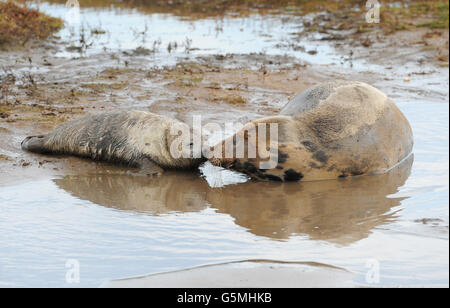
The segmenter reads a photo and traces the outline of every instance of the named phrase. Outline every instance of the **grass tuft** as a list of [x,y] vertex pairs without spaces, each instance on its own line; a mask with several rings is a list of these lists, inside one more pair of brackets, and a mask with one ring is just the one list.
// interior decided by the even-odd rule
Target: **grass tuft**
[[44,39],[48,37],[53,33],[63,27],[63,22],[61,19],[48,16],[36,10],[20,6],[11,0],[7,2],[0,2],[0,46],[1,48],[22,46],[32,39]]

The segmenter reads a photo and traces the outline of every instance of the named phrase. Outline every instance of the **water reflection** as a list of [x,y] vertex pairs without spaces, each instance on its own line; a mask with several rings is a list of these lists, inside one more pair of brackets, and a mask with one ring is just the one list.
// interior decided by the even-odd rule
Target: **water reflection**
[[257,235],[281,239],[287,238],[294,234],[308,235],[311,240],[324,240],[341,244],[349,244],[367,237],[373,228],[393,221],[397,216],[393,208],[399,205],[404,198],[390,198],[389,195],[396,193],[399,187],[404,185],[410,174],[413,156],[401,165],[387,174],[376,176],[368,176],[350,179],[314,182],[304,182],[298,185],[251,182],[233,187],[227,187],[209,196],[208,201],[221,212],[227,213],[236,218],[236,223],[247,228],[253,233]]
[[72,195],[83,200],[87,200],[96,204],[110,208],[114,208],[122,210],[135,211],[152,215],[158,215],[176,211],[177,212],[197,212],[202,210],[208,206],[205,197],[208,185],[195,174],[183,173],[173,173],[169,172],[160,177],[147,177],[127,175],[107,175],[103,174],[86,176],[81,176],[68,179],[59,179],[53,180],[57,185],[68,192]]
[[[113,57],[119,59],[123,57],[144,59],[149,62],[150,67],[155,66],[174,65],[177,61],[177,57],[192,57],[197,55],[262,53],[269,55],[287,54],[311,63],[330,64],[338,61],[332,47],[322,41],[310,40],[295,41],[295,34],[299,32],[304,20],[302,16],[270,14],[264,15],[254,13],[248,14],[228,14],[221,16],[214,14],[209,18],[193,15],[180,12],[169,6],[167,10],[134,4],[130,6],[117,3],[111,6],[95,1],[81,3],[79,21],[75,22],[69,18],[69,9],[64,5],[65,1],[28,2],[30,7],[38,8],[43,12],[52,16],[62,18],[67,26],[57,33],[65,47],[56,53],[56,57],[74,58],[99,54],[121,52]],[[316,50],[317,54],[309,54],[309,50]],[[301,47],[308,44],[308,51]]]
[[314,240],[323,240],[344,245],[350,244],[367,237],[374,228],[393,221],[398,217],[394,209],[407,197],[391,197],[406,181],[410,174],[413,158],[411,156],[407,161],[387,174],[340,180],[291,184],[252,182],[220,188],[210,188],[207,183],[196,174],[182,173],[169,173],[157,178],[150,178],[120,175],[79,176],[75,178],[54,180],[57,185],[76,197],[102,206],[129,211],[135,211],[151,215],[158,215],[173,212],[198,212],[210,206],[222,213],[232,215],[236,224],[245,228],[253,234],[274,239],[286,239],[294,235],[305,235]]

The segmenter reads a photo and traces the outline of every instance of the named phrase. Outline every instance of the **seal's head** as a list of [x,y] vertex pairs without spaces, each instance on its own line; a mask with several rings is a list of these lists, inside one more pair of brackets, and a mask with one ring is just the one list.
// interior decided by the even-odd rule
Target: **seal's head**
[[170,156],[173,161],[173,165],[183,168],[193,168],[197,167],[206,160],[202,153],[202,140],[201,135],[184,123],[179,122],[172,125],[169,132],[166,135],[166,146]]
[[262,122],[250,122],[235,134],[212,147],[207,155],[211,164],[225,168],[245,173],[253,178],[262,179],[267,179],[266,171],[275,168],[278,162],[278,144],[271,139],[276,140],[278,136],[277,132],[270,131],[270,123]]
[[299,130],[294,119],[287,116],[273,116],[256,120],[247,124],[240,130],[232,136],[217,144],[210,151],[208,157],[210,161],[213,165],[244,173],[255,179],[261,180],[280,181],[288,182],[292,181],[296,182],[303,179],[305,167],[304,149],[299,147],[296,142],[296,135]]

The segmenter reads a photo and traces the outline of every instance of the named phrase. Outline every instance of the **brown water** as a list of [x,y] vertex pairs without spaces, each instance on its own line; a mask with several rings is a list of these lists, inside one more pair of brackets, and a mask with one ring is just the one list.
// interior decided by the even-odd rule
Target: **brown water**
[[[264,259],[299,262],[316,262],[344,268],[356,274],[356,284],[371,286],[449,286],[448,146],[448,69],[439,69],[407,84],[400,81],[385,81],[384,76],[400,79],[403,73],[419,69],[413,65],[386,72],[383,66],[355,61],[351,70],[347,63],[323,68],[323,63],[330,63],[340,58],[340,54],[324,42],[310,42],[320,52],[314,57],[305,52],[287,51],[278,44],[297,24],[296,20],[262,16],[222,19],[220,31],[215,31],[218,21],[213,19],[190,21],[168,15],[145,15],[138,12],[109,9],[91,10],[82,10],[82,17],[109,30],[109,40],[88,51],[94,55],[102,52],[102,46],[112,50],[135,48],[139,43],[116,47],[115,42],[126,42],[127,26],[140,25],[146,20],[152,24],[152,38],[163,37],[164,42],[185,40],[186,33],[199,49],[188,55],[181,51],[169,54],[163,51],[148,59],[147,65],[176,62],[181,55],[191,57],[216,53],[262,51],[275,55],[284,53],[309,62],[320,72],[327,71],[327,75],[369,78],[394,99],[410,121],[415,135],[414,155],[386,175],[329,181],[288,184],[252,182],[238,174],[203,166],[200,171],[192,173],[169,172],[158,178],[147,178],[106,172],[107,166],[94,173],[29,181],[25,179],[18,184],[0,187],[0,286],[98,286],[106,280],[185,268],[199,265],[250,259]],[[80,264],[80,284],[66,283],[67,259],[77,259]],[[379,264],[380,282],[373,283],[365,278],[374,263]],[[43,5],[42,9],[55,15],[64,14],[64,6]],[[70,32],[63,31],[60,36],[70,44]],[[78,56],[63,50],[58,56],[67,57]],[[121,17],[122,23],[117,23],[117,16]],[[244,111],[235,118],[247,115]]]

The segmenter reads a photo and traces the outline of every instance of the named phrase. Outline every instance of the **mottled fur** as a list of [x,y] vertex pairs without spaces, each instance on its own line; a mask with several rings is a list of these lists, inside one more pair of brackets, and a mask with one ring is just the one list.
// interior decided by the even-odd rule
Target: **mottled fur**
[[46,135],[27,137],[22,143],[22,148],[29,151],[46,154],[62,154],[73,155],[98,160],[119,163],[135,167],[144,167],[154,164],[165,169],[172,168],[183,169],[197,167],[201,159],[183,158],[174,159],[170,153],[170,144],[177,136],[171,135],[170,130],[174,125],[187,125],[169,118],[147,112],[135,111],[120,111],[86,116],[74,120],[61,125]]
[[264,170],[257,167],[262,160],[258,157],[254,158],[215,158],[210,160],[213,164],[243,172],[257,179],[281,181],[320,180],[385,172],[409,156],[413,146],[413,137],[411,128],[407,120],[395,104],[383,93],[367,84],[353,81],[337,81],[318,85],[298,95],[282,109],[279,116],[263,118],[250,123],[235,135],[244,137],[245,142],[250,139],[243,131],[258,123],[279,123],[278,144],[278,164],[274,169]]

